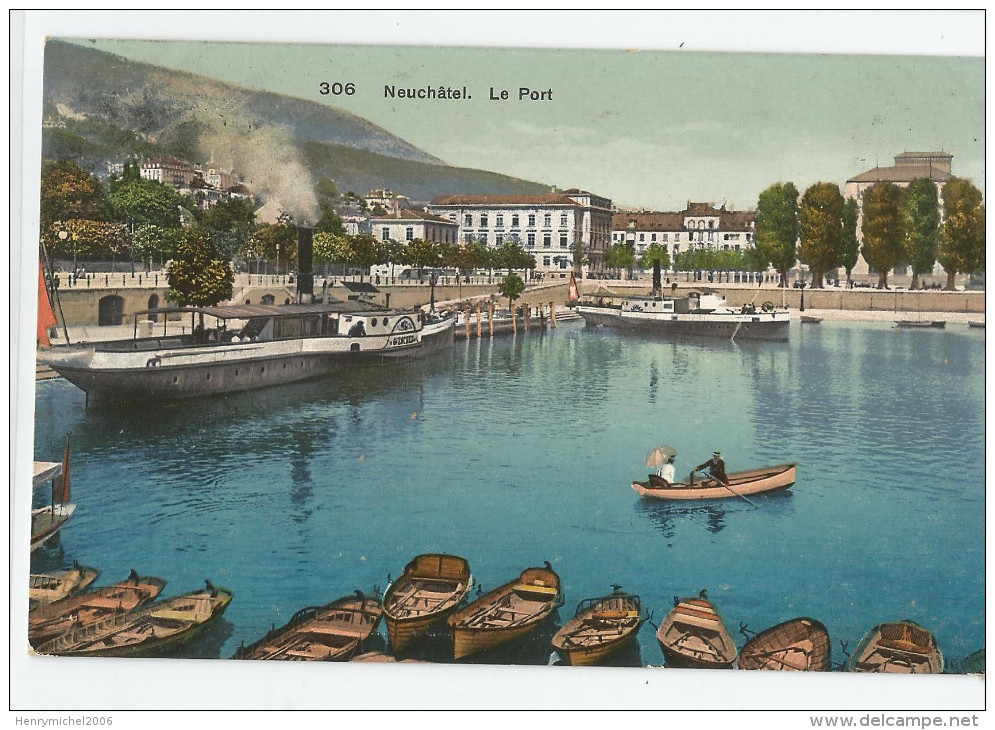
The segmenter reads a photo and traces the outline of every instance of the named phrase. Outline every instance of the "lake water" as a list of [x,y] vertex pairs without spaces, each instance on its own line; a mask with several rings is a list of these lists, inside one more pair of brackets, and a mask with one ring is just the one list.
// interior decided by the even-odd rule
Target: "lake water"
[[[569,324],[548,332],[456,343],[452,352],[395,367],[349,371],[336,378],[197,402],[86,411],[84,394],[62,379],[37,383],[35,459],[58,461],[68,431],[73,438],[73,499],[80,506],[58,542],[31,555],[33,573],[78,561],[102,569],[101,585],[125,578],[131,568],[167,579],[166,597],[200,588],[205,578],[234,590],[235,598],[217,629],[184,655],[227,658],[306,605],[320,605],[358,589],[384,588],[416,553],[447,552],[465,556],[486,591],[549,559],[565,584],[560,625],[583,598],[609,593],[612,582],[640,595],[658,624],[678,596],[707,591],[741,646],[740,622],[755,632],[795,616],[810,615],[828,625],[837,664],[845,659],[839,640],[853,647],[878,622],[909,618],[934,631],[949,666],[985,644],[984,332],[952,324],[947,330],[897,331],[885,323],[826,323],[793,325],[789,343],[667,340]],[[634,478],[646,479],[646,452],[661,442],[677,447],[679,476],[721,449],[729,471],[789,461],[800,464],[793,489],[753,501],[659,504],[641,501],[629,486]],[[549,634],[479,661],[546,664],[549,658]],[[652,626],[645,625],[637,651],[618,659],[627,664],[663,664]],[[445,645],[429,641],[422,655],[440,659]]]

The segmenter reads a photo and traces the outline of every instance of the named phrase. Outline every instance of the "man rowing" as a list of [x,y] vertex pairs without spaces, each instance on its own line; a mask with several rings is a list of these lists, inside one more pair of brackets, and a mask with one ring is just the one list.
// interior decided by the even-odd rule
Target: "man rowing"
[[691,476],[693,483],[693,473],[707,468],[710,476],[715,479],[726,485],[730,483],[726,474],[724,461],[719,451],[714,451],[711,459],[695,467]]

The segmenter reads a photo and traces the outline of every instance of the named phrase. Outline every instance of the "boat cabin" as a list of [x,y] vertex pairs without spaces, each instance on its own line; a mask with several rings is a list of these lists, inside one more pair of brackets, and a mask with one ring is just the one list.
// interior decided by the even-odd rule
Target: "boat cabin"
[[[134,337],[131,342],[107,343],[100,349],[115,350],[121,349],[134,350],[159,349],[165,346],[179,347],[278,341],[325,337],[362,337],[378,335],[413,333],[421,330],[426,321],[426,315],[421,311],[389,310],[373,303],[357,301],[345,302],[336,301],[322,304],[306,305],[243,305],[204,307],[160,308],[135,313]],[[181,334],[176,333],[177,323],[181,323]]]
[[726,299],[718,294],[691,292],[685,296],[671,298],[657,297],[635,297],[624,299],[621,303],[622,311],[668,314],[706,313],[715,311],[726,306]]

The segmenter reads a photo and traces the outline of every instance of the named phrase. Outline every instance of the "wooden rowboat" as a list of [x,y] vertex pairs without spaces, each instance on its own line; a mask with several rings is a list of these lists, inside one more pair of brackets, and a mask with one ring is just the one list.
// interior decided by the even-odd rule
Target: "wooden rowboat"
[[612,595],[581,601],[572,620],[567,623],[552,639],[552,645],[567,664],[577,666],[593,665],[603,661],[623,650],[633,642],[646,619],[639,597],[616,590]]
[[945,328],[946,320],[896,320],[896,327],[901,328]]
[[263,638],[247,647],[239,647],[233,659],[299,661],[348,661],[377,628],[382,617],[382,605],[379,599],[356,590],[354,595],[346,596],[322,607],[307,607],[297,612],[286,625],[271,631]]
[[486,594],[479,599],[448,618],[453,644],[453,652],[455,661],[490,649],[526,635],[539,626],[563,602],[559,577],[547,561],[544,568],[535,567],[527,569],[518,578]]
[[46,606],[42,606],[29,614],[28,639],[32,646],[39,646],[71,630],[94,624],[113,615],[130,611],[154,600],[166,585],[166,581],[160,578],[139,576],[134,569],[125,581],[74,596],[65,600]]
[[737,650],[731,635],[723,623],[713,604],[708,601],[704,590],[698,597],[679,600],[675,598],[675,608],[665,617],[656,634],[668,666],[688,668],[730,668],[736,658]]
[[800,318],[801,323],[805,323],[814,324],[821,323],[822,319],[821,317],[810,315],[801,315]]
[[759,633],[748,641],[739,654],[738,665],[741,670],[830,671],[831,653],[830,637],[826,628],[821,622],[810,618],[800,617],[777,625]]
[[666,487],[656,475],[650,475],[648,481],[634,481],[631,486],[641,497],[649,499],[682,500],[696,500],[734,498],[783,490],[792,486],[796,481],[797,463],[786,463],[773,466],[728,473],[729,482],[728,487],[709,477],[704,478],[692,484],[688,481],[676,482]]
[[207,588],[163,601],[137,610],[120,613],[91,625],[72,630],[38,647],[38,653],[72,656],[158,656],[173,652],[195,639],[220,618],[232,600],[233,592],[223,587],[214,587],[208,580]]
[[405,568],[401,576],[386,589],[383,610],[391,648],[395,653],[402,652],[429,630],[431,626],[444,620],[458,609],[470,590],[472,578],[468,561],[461,557],[441,554],[426,554],[415,557]]
[[31,611],[41,605],[55,603],[89,587],[100,576],[100,570],[76,563],[73,568],[67,570],[44,574],[30,574],[29,579],[29,606]]
[[985,329],[985,321],[969,320],[968,323],[969,328],[980,328]]
[[847,663],[847,671],[858,672],[909,673],[913,674],[942,673],[944,666],[943,656],[932,633],[912,621],[904,620],[897,622],[880,624],[864,636]]

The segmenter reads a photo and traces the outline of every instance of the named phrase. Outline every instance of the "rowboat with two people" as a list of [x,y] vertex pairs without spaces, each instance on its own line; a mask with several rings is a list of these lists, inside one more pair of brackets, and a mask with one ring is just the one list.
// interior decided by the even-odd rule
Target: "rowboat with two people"
[[70,502],[70,438],[67,439],[63,462],[34,462],[33,473],[33,489],[46,483],[51,482],[51,499],[49,504],[32,510],[30,546],[31,551],[38,549],[47,541],[59,533],[66,522],[75,513],[76,505]]
[[395,653],[402,652],[428,632],[432,626],[444,621],[461,606],[471,587],[472,577],[468,561],[462,557],[443,554],[424,554],[415,557],[404,569],[402,575],[388,586],[384,596],[384,613],[391,650]]
[[94,624],[74,629],[38,647],[37,653],[70,656],[128,656],[143,657],[164,655],[177,651],[201,635],[222,616],[232,599],[232,591],[206,581],[206,588],[176,597],[136,610],[115,614]]
[[820,621],[805,617],[800,617],[782,623],[762,631],[747,641],[739,653],[738,668],[746,670],[821,671],[829,671],[831,667],[831,648],[828,630]]
[[619,585],[613,583],[614,592],[610,595],[582,600],[578,605],[575,615],[552,639],[553,647],[566,663],[573,666],[596,665],[619,653],[634,642],[641,627],[647,618],[642,608],[639,596],[622,592]]
[[944,660],[932,633],[912,621],[904,620],[898,622],[882,623],[875,627],[864,636],[847,662],[847,671],[916,674],[938,674],[943,672]]
[[164,579],[151,576],[141,576],[133,569],[128,578],[122,582],[76,595],[63,601],[40,607],[29,614],[28,639],[32,646],[39,646],[71,630],[94,624],[113,615],[127,612],[149,603],[159,596],[166,584]]
[[693,474],[683,481],[672,483],[666,482],[656,474],[650,474],[647,481],[632,481],[632,488],[642,497],[648,499],[677,500],[699,500],[733,498],[775,492],[790,488],[796,481],[797,462],[776,465],[729,473],[726,481],[710,476],[695,482]]
[[90,586],[100,576],[100,571],[94,568],[81,565],[74,560],[74,566],[70,569],[40,574],[30,574],[29,579],[29,610],[33,610],[39,606],[58,602]]
[[451,631],[454,659],[458,660],[490,649],[527,635],[553,614],[563,602],[560,579],[547,560],[545,566],[528,568],[516,579],[493,590],[451,616],[447,620]]
[[287,624],[266,634],[263,638],[247,647],[240,647],[232,658],[252,660],[313,661],[349,661],[379,626],[382,614],[382,605],[380,599],[357,590],[354,594],[336,600],[322,607],[308,607],[296,612]]
[[660,625],[656,635],[668,667],[721,669],[731,668],[737,656],[737,649],[731,635],[725,626],[714,605],[708,600],[706,591],[702,590],[698,597],[680,599],[675,596],[675,606]]

